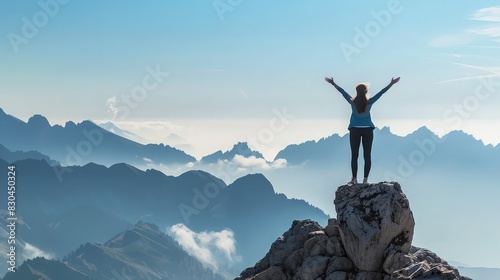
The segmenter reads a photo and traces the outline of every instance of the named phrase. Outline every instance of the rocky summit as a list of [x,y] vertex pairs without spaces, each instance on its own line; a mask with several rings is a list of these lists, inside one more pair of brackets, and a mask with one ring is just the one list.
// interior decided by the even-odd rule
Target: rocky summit
[[334,203],[338,218],[330,218],[325,229],[313,220],[295,220],[289,229],[272,244],[269,251],[255,266],[245,269],[236,280],[250,279],[255,280],[391,280],[408,279],[457,279],[464,280],[469,278],[460,276],[458,270],[429,250],[411,246],[415,224],[409,201],[398,183],[381,182],[377,184],[363,185],[343,185],[336,190]]

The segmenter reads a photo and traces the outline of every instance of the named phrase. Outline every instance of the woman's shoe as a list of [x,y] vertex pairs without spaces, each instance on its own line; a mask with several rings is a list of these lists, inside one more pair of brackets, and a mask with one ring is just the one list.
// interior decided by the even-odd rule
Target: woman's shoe
[[357,179],[356,178],[352,178],[354,179],[350,179],[352,180],[348,182],[348,185],[352,185],[357,184]]

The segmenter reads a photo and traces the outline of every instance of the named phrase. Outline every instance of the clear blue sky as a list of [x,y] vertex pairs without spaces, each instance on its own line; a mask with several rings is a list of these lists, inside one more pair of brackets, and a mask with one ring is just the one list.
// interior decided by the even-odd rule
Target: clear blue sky
[[[43,16],[33,17],[43,10],[38,1],[8,1],[0,2],[0,60],[0,106],[9,113],[26,118],[37,112],[53,119],[111,119],[106,102],[110,97],[129,94],[146,74],[146,67],[159,68],[171,74],[128,115],[129,119],[153,118],[162,119],[189,118],[255,118],[268,113],[274,108],[286,106],[301,118],[344,118],[348,108],[336,105],[342,101],[321,79],[326,75],[332,76],[348,90],[352,90],[357,82],[370,80],[373,92],[386,85],[392,76],[402,75],[401,83],[383,103],[391,110],[380,110],[376,113],[379,118],[441,118],[444,111],[453,103],[460,103],[471,94],[478,83],[475,79],[439,84],[435,82],[468,77],[493,74],[485,70],[475,69],[458,63],[481,67],[489,67],[499,73],[500,22],[499,8],[489,10],[489,21],[472,20],[479,9],[495,7],[497,1],[356,1],[242,1],[219,16],[214,5],[225,1],[68,1],[43,24]],[[344,43],[355,47],[356,28],[371,30],[368,44],[359,47],[360,53],[354,53],[348,61],[340,46]],[[14,47],[8,34],[22,35],[23,17],[41,26],[32,38]],[[498,118],[497,110],[500,100],[497,92],[471,117],[479,119]],[[372,12],[388,11],[392,2],[397,8],[390,20],[376,24]],[[487,32],[489,27],[490,36],[477,34]]]

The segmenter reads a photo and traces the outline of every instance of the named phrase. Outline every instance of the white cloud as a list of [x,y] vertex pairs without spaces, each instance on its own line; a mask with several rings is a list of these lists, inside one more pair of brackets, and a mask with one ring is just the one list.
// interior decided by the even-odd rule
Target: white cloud
[[264,159],[255,157],[256,156],[245,157],[241,155],[235,155],[232,160],[219,161],[219,164],[228,164],[234,166],[237,170],[245,171],[250,169],[255,170],[255,169],[260,170],[266,170],[284,168],[288,165],[286,159],[277,159],[272,162],[268,162]]
[[481,21],[496,22],[500,22],[500,6],[496,6],[498,7],[493,7],[483,8],[478,10],[471,15],[470,19],[475,20]]
[[490,74],[477,75],[465,77],[450,79],[442,81],[436,82],[436,84],[439,84],[453,82],[468,80],[484,79],[489,78],[493,78],[500,77],[500,67],[485,67],[479,66],[460,63],[450,63],[461,67],[483,71]]
[[500,42],[500,26],[495,26],[493,27],[489,27],[470,29],[466,30],[466,32],[492,37],[493,37],[493,40],[496,41]]
[[500,6],[483,8],[473,12],[469,19],[472,20],[484,22],[483,26],[466,29],[464,33],[458,34],[449,34],[436,37],[429,42],[432,47],[444,47],[463,46],[471,43],[477,40],[477,35],[490,37],[494,42],[500,42]]
[[497,23],[500,23],[500,6],[495,7],[491,7],[485,8],[478,10],[471,15],[470,19],[474,20],[487,22],[492,23],[488,26],[476,28],[467,29],[466,32],[485,36],[492,37],[494,41],[500,42],[500,25]]
[[113,96],[106,101],[106,105],[108,106],[108,112],[111,112],[113,115],[113,119],[115,119],[118,113],[118,108],[116,107],[117,101],[117,97],[115,96]]
[[186,252],[200,261],[204,265],[215,272],[221,273],[224,269],[233,264],[241,261],[241,257],[236,254],[236,241],[234,237],[234,233],[230,230],[226,229],[219,232],[212,231],[208,232],[204,231],[199,233],[193,231],[183,224],[177,224],[168,229],[169,234],[177,241]]
[[26,259],[32,259],[38,257],[43,257],[47,259],[51,259],[52,257],[52,255],[47,253],[40,249],[32,245],[27,242],[26,241],[24,247],[22,251],[22,256]]

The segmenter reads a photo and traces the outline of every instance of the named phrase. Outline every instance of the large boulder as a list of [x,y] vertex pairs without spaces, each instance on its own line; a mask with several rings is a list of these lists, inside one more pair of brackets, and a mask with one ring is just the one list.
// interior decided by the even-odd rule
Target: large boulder
[[359,270],[377,272],[382,271],[385,258],[390,249],[393,255],[397,253],[406,254],[410,251],[415,222],[406,196],[398,183],[389,183],[385,182],[371,185],[345,185],[338,188],[334,201],[341,239],[348,257]]

